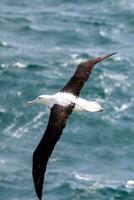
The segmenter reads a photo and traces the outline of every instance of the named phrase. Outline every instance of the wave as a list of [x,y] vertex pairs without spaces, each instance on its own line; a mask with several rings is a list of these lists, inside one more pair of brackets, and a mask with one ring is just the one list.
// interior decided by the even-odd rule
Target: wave
[[11,44],[6,41],[0,41],[0,48],[13,49],[15,48],[15,46]]
[[16,124],[16,120],[18,119],[19,122],[19,118],[21,115],[21,113],[18,115],[17,119],[13,120],[15,121],[12,123],[3,130],[4,135],[9,136],[14,138],[19,139],[25,134],[30,132],[32,128],[33,129],[38,129],[38,127],[40,127],[42,123],[41,120],[42,116],[43,118],[44,112],[40,112],[34,117],[32,118],[34,119],[30,119],[32,120],[25,123],[24,124],[24,125],[19,126]]
[[[73,197],[77,198],[78,199],[96,199],[96,197],[98,197],[97,199],[116,199],[117,197],[120,199],[128,199],[132,197],[134,192],[133,188],[128,188],[126,184],[127,183],[132,181],[129,180],[125,182],[116,180],[109,180],[103,179],[103,177],[100,178],[100,176],[96,175],[81,174],[77,173],[73,174],[74,178],[74,179],[69,176],[70,175],[59,173],[61,174],[52,174],[48,176],[49,178],[47,179],[48,183],[48,192],[54,194],[55,192],[60,194],[63,192],[65,200],[66,199],[74,199]],[[54,178],[59,177],[60,175],[60,180],[59,178],[57,182]],[[53,181],[53,184],[50,183]]]
[[4,165],[6,162],[4,159],[0,159],[0,165]]
[[129,192],[134,191],[134,180],[127,180],[123,181],[115,180],[108,180],[104,178],[102,177],[104,176],[98,175],[84,174],[80,174],[77,173],[73,174],[75,178],[78,182],[82,182],[81,181],[86,183],[86,190],[87,188],[91,191],[89,192],[93,191],[97,191],[104,190],[109,189],[107,190],[112,189],[117,191],[117,192],[121,190],[124,191]]
[[7,47],[8,45],[9,44],[5,41],[1,41],[0,43],[0,47]]
[[27,66],[27,64],[23,62],[17,62],[13,64],[13,67],[20,68],[26,68]]
[[32,69],[33,68],[34,69],[38,69],[36,68],[40,69],[38,68],[43,69],[45,68],[43,67],[45,66],[34,63],[29,63],[26,61],[16,61],[18,62],[10,63],[2,63],[0,64],[0,68],[8,69],[9,68],[13,68],[11,67],[21,69],[27,68]]
[[127,188],[134,189],[134,180],[127,180],[125,183],[125,187]]
[[74,173],[73,175],[76,179],[86,181],[91,181],[96,180],[94,179],[98,177],[88,174],[83,174],[81,173],[77,174],[79,173]]
[[26,68],[28,65],[24,62],[20,62],[22,61],[18,62],[20,61],[13,63],[14,64],[2,63],[0,64],[0,68],[2,68],[7,69],[12,67],[15,68],[20,68],[18,69]]

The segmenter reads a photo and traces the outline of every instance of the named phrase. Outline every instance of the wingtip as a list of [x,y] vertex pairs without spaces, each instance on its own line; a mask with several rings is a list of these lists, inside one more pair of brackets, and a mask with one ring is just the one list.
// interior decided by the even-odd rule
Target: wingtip
[[42,191],[40,192],[36,190],[36,193],[39,200],[42,200]]
[[115,52],[102,56],[102,60],[104,57],[104,59],[112,56],[120,52]]
[[94,64],[95,64],[102,61],[103,60],[108,58],[118,53],[119,52],[115,52],[113,53],[107,54],[105,55],[92,60]]
[[37,194],[39,200],[42,200],[42,195],[39,195]]

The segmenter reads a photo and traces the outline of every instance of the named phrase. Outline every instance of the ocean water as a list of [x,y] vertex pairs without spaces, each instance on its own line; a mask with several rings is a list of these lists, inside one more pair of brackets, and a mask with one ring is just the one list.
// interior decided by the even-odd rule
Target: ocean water
[[77,64],[85,60],[105,54],[117,51],[120,52],[111,58],[97,65],[91,75],[81,93],[81,97],[91,100],[97,100],[104,106],[104,113],[73,113],[70,117],[60,141],[58,142],[48,165],[43,194],[43,199],[56,200],[134,200],[134,80],[134,0],[76,0],[28,0],[23,0],[19,1],[15,0],[1,0],[0,3],[0,200],[37,200],[32,179],[32,153],[36,147],[42,136],[47,125],[49,110],[45,107],[37,105],[31,108],[27,107],[26,102],[36,97],[41,94],[53,94],[60,90],[69,79],[76,68]]

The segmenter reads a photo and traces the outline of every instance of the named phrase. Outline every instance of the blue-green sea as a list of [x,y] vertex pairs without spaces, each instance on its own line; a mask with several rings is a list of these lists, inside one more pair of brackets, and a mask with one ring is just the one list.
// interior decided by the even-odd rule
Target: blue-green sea
[[134,200],[134,0],[128,0],[23,0],[19,1],[15,0],[0,0],[0,200],[37,200],[32,178],[32,154],[40,140],[47,125],[49,114],[49,109],[39,104],[29,108],[26,104],[26,102],[33,99],[42,94],[52,94],[58,92],[71,77],[79,63],[89,59],[109,53],[118,51],[119,53],[101,63],[96,65],[89,79],[81,93],[81,97],[90,100],[95,100],[101,103],[104,108],[104,112],[98,113],[74,113],[70,116],[63,134],[56,146],[48,165],[43,193],[43,200]]

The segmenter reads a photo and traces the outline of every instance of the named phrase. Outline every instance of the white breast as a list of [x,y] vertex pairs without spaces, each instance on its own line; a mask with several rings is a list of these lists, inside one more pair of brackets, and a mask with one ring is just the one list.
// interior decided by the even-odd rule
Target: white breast
[[60,92],[59,92],[54,95],[55,101],[55,103],[63,106],[67,106],[72,103],[76,103],[77,99],[78,98],[73,95],[68,93]]

